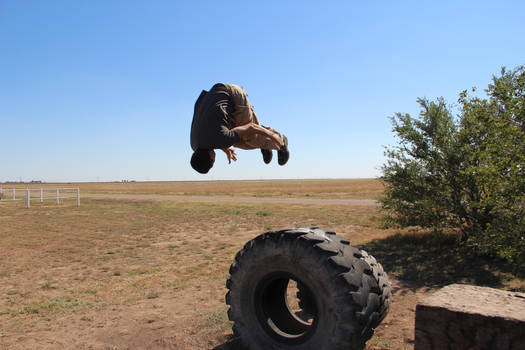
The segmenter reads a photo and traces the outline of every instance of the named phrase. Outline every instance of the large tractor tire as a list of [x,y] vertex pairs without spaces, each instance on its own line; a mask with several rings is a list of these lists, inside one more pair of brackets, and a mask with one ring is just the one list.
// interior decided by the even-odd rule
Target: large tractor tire
[[[332,232],[327,232],[314,227],[267,232],[250,241],[238,252],[230,269],[230,276],[227,281],[226,303],[231,306],[227,313],[233,324],[234,335],[239,336],[244,346],[250,349],[292,349],[296,350],[363,349],[367,340],[372,336],[375,328],[384,318],[388,312],[391,299],[390,283],[380,264],[364,251],[350,245],[348,241]],[[294,308],[290,301],[290,293],[297,296],[299,308]],[[290,280],[297,286],[294,292],[290,292]]]

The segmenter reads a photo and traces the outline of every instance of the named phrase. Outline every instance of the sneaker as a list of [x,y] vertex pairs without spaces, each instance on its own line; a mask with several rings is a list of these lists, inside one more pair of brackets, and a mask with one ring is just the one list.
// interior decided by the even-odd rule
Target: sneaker
[[269,164],[271,162],[272,158],[272,152],[271,150],[261,149],[261,154],[262,152],[264,162],[265,164]]
[[281,165],[281,166],[286,164],[289,159],[288,141],[286,136],[283,135],[283,137],[284,145],[277,151],[278,157],[278,164]]

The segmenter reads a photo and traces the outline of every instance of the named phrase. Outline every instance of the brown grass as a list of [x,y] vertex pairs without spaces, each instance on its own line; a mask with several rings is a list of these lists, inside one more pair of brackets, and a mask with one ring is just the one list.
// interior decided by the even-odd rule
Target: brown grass
[[31,185],[35,187],[71,186],[72,185],[80,187],[82,193],[111,193],[134,194],[192,195],[207,196],[244,196],[267,197],[303,197],[349,199],[377,199],[383,189],[379,179],[348,179],[306,180],[277,180],[217,181],[139,182],[80,183],[76,184],[58,184],[48,183],[40,185]]
[[[267,230],[312,225],[333,230],[346,237],[355,245],[363,245],[382,262],[392,278],[395,292],[391,313],[369,343],[368,349],[411,349],[413,345],[413,310],[417,299],[448,283],[465,282],[516,290],[525,290],[525,283],[514,276],[501,264],[464,256],[453,248],[451,237],[434,238],[428,235],[381,229],[381,214],[373,207],[318,205],[207,203],[173,201],[84,200],[79,208],[72,199],[58,206],[52,202],[36,203],[28,210],[22,203],[0,203],[0,349],[200,349],[204,348],[237,349],[237,343],[232,339],[224,301],[225,281],[233,257],[246,241]],[[246,196],[251,183],[255,195],[274,196],[289,191],[295,196],[310,194],[322,197],[344,193],[345,198],[371,198],[377,193],[375,180],[328,180],[324,186],[320,179],[310,182],[242,182],[237,185],[233,182],[207,183],[178,184],[174,183],[80,184],[82,190],[116,194],[119,188],[140,193],[156,193],[164,188],[174,195],[183,188],[187,193],[223,195],[234,188],[234,194]]]

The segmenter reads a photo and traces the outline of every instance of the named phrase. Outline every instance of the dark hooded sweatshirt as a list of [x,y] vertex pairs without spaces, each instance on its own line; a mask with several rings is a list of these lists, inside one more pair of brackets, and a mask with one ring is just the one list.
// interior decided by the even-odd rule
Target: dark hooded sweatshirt
[[224,84],[219,83],[214,85],[209,92],[203,90],[195,104],[190,139],[191,146],[194,151],[199,148],[208,149],[216,149],[227,148],[240,141],[240,138],[237,132],[231,130],[230,118],[232,111],[233,105],[229,90]]

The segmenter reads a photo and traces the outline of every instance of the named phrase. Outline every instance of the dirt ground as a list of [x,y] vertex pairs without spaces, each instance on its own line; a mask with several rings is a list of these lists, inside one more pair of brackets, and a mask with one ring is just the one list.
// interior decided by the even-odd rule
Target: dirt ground
[[[488,263],[480,267],[476,275],[465,273],[462,265],[444,275],[431,270],[442,258],[451,260],[444,252],[421,252],[425,259],[410,253],[414,248],[405,246],[425,237],[405,239],[398,232],[380,228],[380,215],[375,206],[368,205],[319,203],[314,204],[282,203],[199,202],[172,200],[91,198],[83,199],[80,207],[76,207],[73,200],[57,205],[53,203],[35,204],[28,210],[20,203],[0,203],[0,349],[240,349],[238,340],[233,338],[224,298],[229,267],[236,252],[249,240],[266,231],[301,226],[317,226],[335,231],[377,257],[390,275],[393,286],[393,301],[390,312],[367,345],[367,349],[412,349],[414,340],[414,315],[416,302],[444,284],[455,282],[475,283],[520,290],[524,284],[505,271],[497,271]],[[410,267],[415,264],[418,272],[432,277],[416,278]],[[399,255],[390,254],[391,249],[399,250]]]

